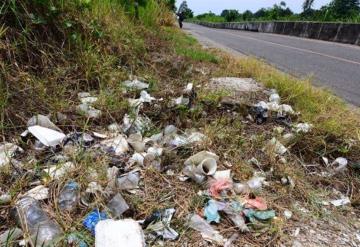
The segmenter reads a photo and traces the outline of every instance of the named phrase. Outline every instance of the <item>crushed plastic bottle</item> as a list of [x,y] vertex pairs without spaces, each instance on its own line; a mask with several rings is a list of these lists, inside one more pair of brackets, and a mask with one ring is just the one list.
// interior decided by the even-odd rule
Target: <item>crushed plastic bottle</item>
[[189,227],[195,230],[200,232],[204,240],[211,242],[214,242],[219,245],[224,245],[226,241],[226,239],[216,230],[205,220],[197,214],[192,214],[194,215],[190,216],[189,223]]
[[74,210],[78,203],[80,199],[80,189],[78,183],[72,181],[70,182],[69,182],[65,185],[60,193],[58,201],[59,208],[63,211],[70,211]]
[[16,202],[17,215],[19,223],[22,227],[24,231],[27,230],[31,237],[34,246],[38,247],[43,246],[53,246],[57,239],[62,233],[60,226],[54,221],[48,217],[48,216],[42,209],[39,202],[33,198],[29,197],[25,197]]

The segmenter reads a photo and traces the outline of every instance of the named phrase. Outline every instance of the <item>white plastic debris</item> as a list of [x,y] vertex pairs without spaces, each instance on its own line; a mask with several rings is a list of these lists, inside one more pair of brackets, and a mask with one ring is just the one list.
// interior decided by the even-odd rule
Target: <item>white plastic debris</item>
[[124,136],[122,135],[118,135],[117,137],[110,139],[102,141],[101,144],[102,145],[106,146],[106,147],[111,149],[116,155],[120,155],[125,153],[129,151],[129,148],[128,143]]
[[223,179],[227,180],[231,180],[231,171],[229,168],[228,170],[216,171],[214,175],[213,176],[216,180],[220,180]]
[[129,208],[129,207],[125,200],[120,193],[118,193],[111,199],[107,205],[113,217],[121,217],[123,213],[127,211]]
[[34,136],[44,145],[49,147],[53,147],[60,144],[64,139],[66,136],[66,135],[60,132],[47,128],[36,125],[37,126],[32,126],[28,127],[29,132]]
[[273,138],[269,141],[267,145],[267,149],[272,151],[279,155],[283,155],[287,152],[287,148],[274,137],[275,138]]
[[146,91],[144,89],[142,92],[141,90],[139,101],[143,103],[150,103],[155,100],[157,99],[153,97]]
[[350,199],[347,197],[342,198],[337,200],[333,200],[329,202],[336,207],[343,206],[351,203]]
[[86,117],[95,119],[100,117],[102,113],[100,110],[96,109],[92,106],[88,104],[81,104],[77,106],[77,110],[80,114],[84,114]]
[[347,159],[342,157],[339,157],[333,161],[330,165],[332,167],[334,167],[334,169],[336,172],[340,172],[346,169],[347,167],[348,161]]
[[59,128],[52,122],[51,121],[48,117],[40,114],[38,114],[29,119],[27,123],[27,127],[38,125],[39,126],[54,130],[60,132],[62,132],[60,128]]
[[293,213],[289,210],[285,210],[283,213],[283,214],[286,220],[287,219],[288,220],[292,218]]
[[136,134],[130,134],[127,140],[127,141],[134,150],[139,153],[144,152],[145,148],[145,144],[142,139],[142,135],[138,133],[134,133]]
[[269,107],[267,103],[263,101],[261,101],[254,105],[256,107],[262,107],[264,109],[269,109]]
[[140,176],[139,172],[131,172],[129,173],[124,175],[118,178],[117,179],[116,184],[118,189],[121,190],[129,190],[136,189],[138,188],[138,184],[140,180]]
[[127,114],[125,114],[123,120],[122,130],[125,132],[136,133],[142,133],[147,130],[151,127],[151,120],[147,117],[138,115],[133,117],[134,116],[130,116]]
[[70,162],[67,162],[63,164],[50,166],[49,168],[43,170],[53,179],[59,179],[61,178],[69,172],[75,168],[75,167],[74,163]]
[[214,242],[219,245],[224,245],[226,241],[226,239],[217,231],[205,220],[203,218],[196,214],[195,214],[190,217],[189,226],[191,228],[197,231],[199,231],[204,239],[205,240],[210,242]]
[[250,188],[248,184],[238,183],[233,183],[233,188],[236,194],[248,194],[250,192]]
[[193,89],[193,83],[188,83],[184,90],[183,91],[184,94],[191,94],[191,93]]
[[274,102],[278,104],[280,104],[280,101],[281,99],[279,95],[280,94],[274,93],[270,95],[269,98],[269,102]]
[[147,153],[150,154],[155,155],[153,156],[159,157],[161,156],[163,152],[163,148],[159,147],[150,147],[147,149]]
[[91,194],[102,193],[103,191],[103,190],[102,186],[97,183],[98,182],[92,181],[94,182],[90,182],[87,187],[85,191],[86,193]]
[[296,137],[293,133],[288,133],[284,134],[281,138],[281,142],[282,144],[287,146],[288,145],[295,141]]
[[144,165],[144,157],[146,154],[134,153],[130,159],[129,158],[129,163],[132,164],[136,164],[142,166]]
[[92,95],[88,92],[79,92],[78,94],[78,98],[81,99],[82,98],[89,97]]
[[22,235],[23,237],[23,232],[21,229],[17,228],[12,228],[8,230],[7,230],[0,234],[0,246],[4,247],[7,246],[11,246],[13,242],[13,241],[19,239]]
[[4,143],[0,145],[0,167],[4,166],[10,163],[11,161],[11,159],[17,151],[22,152],[24,151],[21,148],[14,144],[10,143]]
[[199,132],[192,132],[187,138],[187,139],[190,144],[193,143],[197,143],[205,141],[207,137],[203,134]]
[[25,193],[22,197],[31,197],[35,199],[36,200],[44,200],[48,198],[49,198],[49,189],[43,185],[39,185],[30,190]]
[[190,101],[189,98],[188,98],[181,96],[180,97],[173,99],[174,106],[175,105],[188,105]]
[[135,79],[131,81],[130,80],[126,80],[128,81],[123,82],[124,86],[131,89],[141,90],[146,89],[149,87],[149,84],[143,82],[138,80],[139,79]]
[[1,194],[0,197],[0,205],[5,204],[9,204],[7,203],[11,202],[11,195],[7,193],[3,194]]
[[294,131],[297,133],[306,133],[310,132],[313,126],[312,124],[304,123],[298,123],[300,124],[296,124],[294,127]]
[[93,136],[100,139],[106,139],[108,136],[105,134],[100,133],[96,132],[93,132]]
[[295,114],[295,112],[291,106],[286,104],[283,104],[279,106],[279,111],[278,109],[279,114],[283,116],[289,114]]
[[177,239],[179,235],[175,230],[170,227],[171,220],[175,212],[175,208],[169,208],[162,211],[160,219],[150,223],[146,228],[146,231],[157,233],[155,234],[165,240],[175,240]]
[[169,135],[174,134],[178,131],[177,130],[176,126],[172,125],[167,125],[164,129],[164,134],[165,136]]
[[211,152],[205,151],[201,151],[190,157],[183,163],[186,165],[197,165],[199,164],[206,159],[211,158],[215,160],[215,161],[219,161],[219,156]]
[[84,97],[80,99],[80,100],[82,104],[86,104],[90,105],[94,103],[99,99],[96,97],[88,96],[90,97]]
[[280,108],[280,105],[276,102],[271,102],[267,103],[267,109],[274,112],[278,112]]
[[131,219],[127,219],[115,221],[115,220],[110,219],[108,220],[103,220],[98,222],[95,228],[95,247],[116,247],[120,246],[133,247],[145,247],[145,241],[143,232],[140,225],[135,221]]
[[255,190],[261,189],[263,185],[264,183],[265,185],[265,182],[266,178],[262,177],[255,177],[251,178],[251,179],[247,181],[247,185],[248,185],[250,189]]

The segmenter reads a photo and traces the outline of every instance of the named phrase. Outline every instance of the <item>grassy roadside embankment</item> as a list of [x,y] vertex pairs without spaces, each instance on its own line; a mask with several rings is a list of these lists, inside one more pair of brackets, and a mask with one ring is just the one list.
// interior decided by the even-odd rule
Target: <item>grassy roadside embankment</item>
[[[173,15],[156,1],[150,1],[145,9],[140,9],[140,19],[136,20],[118,1],[63,1],[54,4],[50,1],[35,2],[6,0],[0,12],[0,74],[1,134],[4,141],[14,140],[25,129],[27,120],[36,113],[55,116],[58,111],[67,115],[69,119],[57,125],[65,132],[99,130],[114,122],[121,123],[124,115],[131,110],[127,98],[136,97],[136,92],[124,92],[121,82],[132,76],[140,76],[150,83],[149,93],[154,97],[165,99],[156,108],[146,107],[143,112],[152,119],[153,128],[143,135],[151,135],[168,124],[175,124],[179,129],[200,128],[211,140],[200,147],[188,148],[167,156],[164,160],[176,172],[181,172],[183,162],[188,156],[203,149],[211,150],[232,165],[232,170],[237,179],[247,180],[258,168],[245,161],[255,156],[260,162],[262,171],[273,171],[268,178],[272,185],[257,194],[267,200],[269,207],[274,208],[279,216],[263,231],[255,230],[240,237],[236,243],[240,245],[246,243],[258,246],[290,243],[290,228],[297,223],[305,224],[314,219],[335,219],[339,215],[347,218],[350,225],[352,212],[358,212],[360,199],[360,182],[358,171],[352,168],[331,178],[318,176],[321,171],[327,169],[321,163],[321,157],[326,156],[332,159],[341,156],[347,157],[352,165],[359,161],[360,141],[360,117],[346,106],[342,101],[330,93],[312,86],[310,81],[303,81],[284,74],[258,60],[251,58],[234,58],[221,51],[203,48],[191,37],[174,27]],[[203,87],[211,78],[223,76],[250,77],[279,92],[283,102],[291,105],[301,114],[296,121],[313,123],[314,127],[310,133],[300,136],[289,146],[290,154],[285,164],[273,155],[260,151],[273,134],[274,122],[259,126],[247,123],[241,114],[234,114],[221,110],[218,106],[226,92],[209,92]],[[158,208],[175,207],[177,211],[174,221],[174,228],[181,234],[178,241],[166,243],[170,246],[179,246],[185,241],[191,246],[201,246],[201,236],[185,226],[186,214],[201,211],[204,205],[204,198],[196,194],[200,188],[196,184],[180,182],[177,178],[149,168],[142,172],[145,193],[138,195],[127,194],[123,196],[132,208],[132,219],[142,219]],[[13,200],[10,205],[0,206],[0,233],[16,223],[10,216],[10,211],[19,195],[31,188],[34,179],[52,188],[52,196],[45,205],[47,211],[64,229],[63,245],[68,234],[75,232],[91,246],[94,238],[80,224],[90,208],[82,207],[73,214],[63,214],[57,208],[55,200],[65,180],[53,181],[41,174],[44,156],[32,152],[27,143],[19,143],[34,159],[24,160],[23,174],[16,174],[8,167],[0,172],[0,192],[10,191]],[[66,178],[78,181],[85,189],[93,169],[100,174],[97,182],[104,185],[106,181],[106,158],[95,160],[84,152],[72,153],[77,169]],[[77,92],[88,91],[100,96],[95,108],[102,110],[102,118],[93,120],[76,113]],[[193,108],[169,108],[167,103],[181,92],[189,81],[195,84],[198,96]],[[323,211],[321,200],[326,200],[334,188],[350,196],[353,206],[345,209],[332,209],[331,213]],[[286,188],[278,182],[283,176],[291,176],[295,183],[294,189]],[[293,210],[296,215],[294,220],[288,221],[281,220],[281,212],[287,208]],[[235,230],[228,221],[218,227],[228,237]],[[91,206],[101,207],[106,204],[107,197],[98,197]],[[294,201],[311,210],[306,214],[302,213],[293,205]],[[306,166],[317,163],[316,170]]]

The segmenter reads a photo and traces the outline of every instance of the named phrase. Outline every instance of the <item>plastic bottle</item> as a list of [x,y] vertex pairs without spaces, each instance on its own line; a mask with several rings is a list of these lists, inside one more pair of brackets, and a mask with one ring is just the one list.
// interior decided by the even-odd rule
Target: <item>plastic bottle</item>
[[58,203],[60,210],[65,211],[70,211],[74,210],[80,199],[80,189],[78,183],[72,181],[70,182],[69,182],[65,185],[60,193],[58,201]]
[[17,215],[19,223],[22,227],[24,231],[28,231],[31,237],[32,242],[34,246],[38,247],[43,246],[53,246],[56,239],[58,237],[62,234],[61,228],[56,222],[49,218],[47,214],[42,210],[38,201],[30,197],[25,197],[16,202]]

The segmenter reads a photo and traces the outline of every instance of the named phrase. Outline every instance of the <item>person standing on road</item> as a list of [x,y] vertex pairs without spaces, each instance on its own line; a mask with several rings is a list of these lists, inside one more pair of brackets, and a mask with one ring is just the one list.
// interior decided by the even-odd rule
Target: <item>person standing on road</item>
[[176,15],[178,16],[178,20],[180,28],[184,27],[183,26],[183,22],[185,18],[185,15],[183,11],[182,12],[178,12]]

